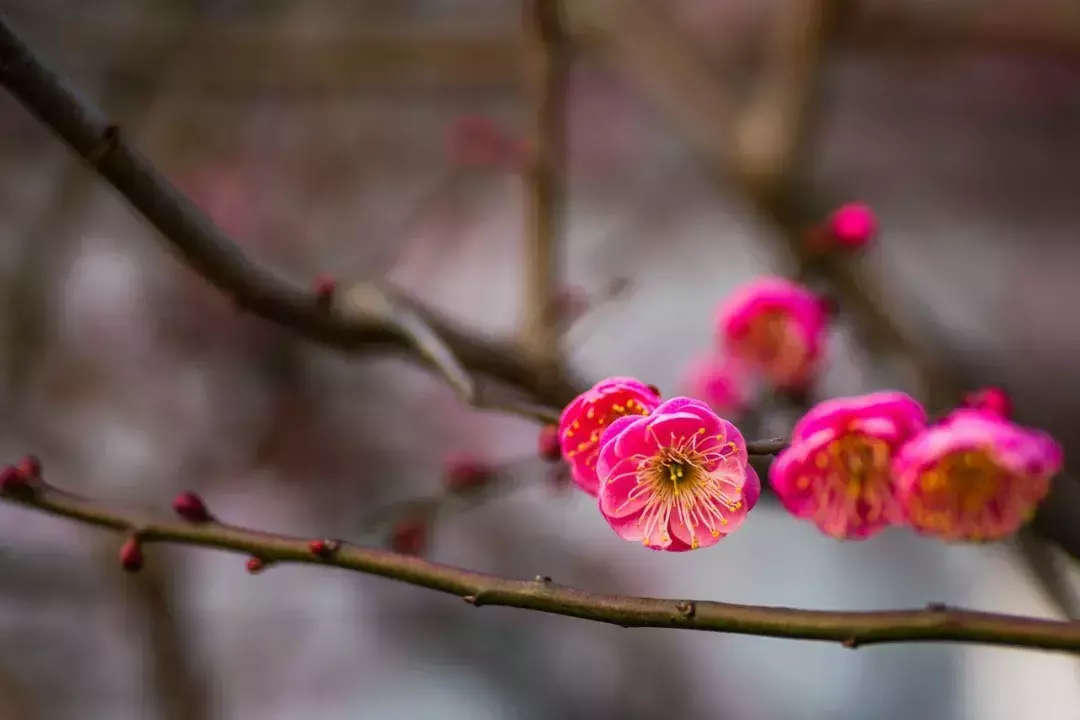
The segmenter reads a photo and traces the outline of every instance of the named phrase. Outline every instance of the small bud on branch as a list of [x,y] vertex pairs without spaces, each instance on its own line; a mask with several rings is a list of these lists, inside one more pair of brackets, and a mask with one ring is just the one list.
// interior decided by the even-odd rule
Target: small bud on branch
[[123,570],[129,573],[135,573],[140,571],[144,565],[144,556],[141,542],[138,537],[133,535],[126,538],[121,547],[119,553],[120,562]]
[[538,438],[538,453],[543,460],[550,462],[554,462],[559,461],[562,457],[561,446],[558,431],[558,427],[554,425],[546,425],[541,428]]
[[18,469],[27,479],[41,479],[42,475],[42,465],[40,460],[36,455],[28,454],[19,461]]
[[213,520],[204,502],[198,494],[188,491],[177,495],[173,502],[173,509],[176,514],[187,521],[194,523],[204,523]]

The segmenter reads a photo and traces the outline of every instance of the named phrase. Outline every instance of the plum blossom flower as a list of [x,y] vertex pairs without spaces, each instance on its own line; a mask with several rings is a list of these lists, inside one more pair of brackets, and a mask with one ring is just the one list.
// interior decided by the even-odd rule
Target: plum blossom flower
[[688,398],[676,398],[663,403],[648,417],[623,417],[614,421],[603,433],[597,471],[600,479],[599,504],[602,515],[621,538],[640,542],[653,550],[684,551],[711,546],[740,526],[760,495],[760,480],[748,463],[746,443],[736,427],[713,412],[704,402]]
[[740,365],[725,358],[714,355],[706,355],[693,359],[685,370],[683,382],[688,395],[704,401],[716,412],[722,415],[737,415],[747,408],[750,393],[749,382],[744,369]]
[[867,245],[873,238],[877,231],[877,221],[873,212],[868,206],[858,203],[848,203],[835,210],[828,219],[828,229],[829,235],[834,242],[842,247],[849,249],[858,249]]
[[563,458],[571,465],[571,477],[579,487],[591,495],[596,496],[599,486],[596,470],[602,432],[618,418],[635,415],[648,415],[660,404],[661,398],[656,388],[629,377],[613,377],[602,381],[573,400],[563,411],[560,417],[558,432]]
[[819,297],[806,288],[780,277],[764,276],[737,288],[719,308],[717,320],[718,342],[726,355],[762,376],[766,381],[778,389],[802,389],[809,383],[817,369],[823,353],[829,317]]
[[1011,535],[1034,514],[1036,508],[1049,492],[1051,479],[1062,468],[1063,450],[1055,440],[1044,433],[1017,425],[998,415],[983,410],[959,409],[937,424],[927,428],[911,440],[895,458],[893,471],[896,478],[899,497],[905,508],[907,521],[917,532],[950,541],[993,541]]
[[780,453],[770,468],[770,481],[785,508],[796,517],[812,520],[823,533],[839,539],[866,539],[890,525],[903,523],[904,514],[891,473],[893,459],[901,446],[924,427],[927,420],[926,412],[918,402],[902,392],[885,391],[853,397],[827,400],[814,407],[794,427],[789,447]]

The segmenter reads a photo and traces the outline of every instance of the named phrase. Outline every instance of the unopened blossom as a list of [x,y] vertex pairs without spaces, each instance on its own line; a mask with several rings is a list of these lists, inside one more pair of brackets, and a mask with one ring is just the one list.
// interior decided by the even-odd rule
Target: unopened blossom
[[908,443],[896,458],[893,470],[908,522],[917,532],[950,541],[990,541],[1004,538],[1014,533],[1030,518],[1049,491],[1052,477],[1062,468],[1063,452],[1060,444],[1044,433],[1020,426],[999,415],[981,410],[960,409],[953,412],[942,422],[927,428]]
[[778,389],[800,389],[809,384],[817,370],[823,353],[828,326],[828,315],[819,297],[807,288],[780,277],[764,276],[737,288],[719,308],[717,319],[717,329],[720,348],[727,356],[759,375],[769,384]]
[[600,479],[599,504],[602,515],[619,536],[657,550],[684,551],[711,546],[740,526],[760,495],[760,479],[749,465],[745,441],[736,427],[713,412],[703,401],[687,398],[675,398],[662,404],[649,417],[625,417],[615,420],[603,435],[597,471]]
[[921,405],[907,394],[887,391],[846,398],[830,399],[815,406],[794,426],[789,447],[779,454],[770,468],[770,481],[785,508],[796,517],[811,520],[824,533],[837,539],[865,539],[888,526],[903,523],[904,515],[892,475],[892,461],[901,446],[925,426],[927,416]]
[[858,249],[863,247],[871,241],[877,232],[877,221],[873,212],[868,206],[858,203],[848,203],[835,210],[828,219],[828,232],[831,238],[836,244],[849,249]]
[[522,152],[521,143],[508,136],[492,119],[484,116],[466,116],[457,119],[450,127],[447,137],[448,154],[455,164],[465,166],[509,167],[519,163]]
[[722,415],[737,415],[746,409],[750,390],[745,372],[738,364],[724,358],[712,354],[701,356],[692,360],[684,372],[683,384],[688,395],[704,401],[716,412]]
[[660,404],[660,396],[654,388],[629,377],[613,377],[602,381],[573,400],[561,414],[558,433],[563,457],[571,466],[571,475],[576,484],[591,495],[596,495],[599,487],[596,471],[601,435],[617,419],[625,416],[648,415]]
[[1011,418],[1013,411],[1011,399],[1005,391],[996,387],[988,387],[968,393],[963,397],[962,406],[966,408],[985,411],[1006,419]]

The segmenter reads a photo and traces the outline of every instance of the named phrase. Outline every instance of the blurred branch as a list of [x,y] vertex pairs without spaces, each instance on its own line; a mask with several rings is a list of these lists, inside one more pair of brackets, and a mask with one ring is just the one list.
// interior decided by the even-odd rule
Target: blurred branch
[[34,720],[41,716],[33,704],[31,695],[23,685],[8,674],[6,667],[0,667],[0,720]]
[[384,577],[460,597],[470,604],[514,607],[630,627],[664,627],[835,642],[851,648],[865,645],[906,642],[949,641],[1080,653],[1080,624],[954,609],[933,603],[922,610],[882,612],[837,612],[749,606],[707,601],[685,601],[595,594],[555,584],[540,575],[533,581],[512,580],[429,562],[417,558],[349,544],[336,544],[330,553],[313,554],[309,540],[234,527],[214,522],[195,524],[159,521],[146,517],[114,511],[39,482],[26,492],[3,497],[9,502],[127,535],[141,543],[166,543],[204,547],[252,555],[265,564],[288,562],[325,565]]
[[[435,32],[400,26],[365,27],[354,24],[327,30],[291,30],[284,36],[278,26],[246,19],[241,27],[224,23],[201,36],[199,51],[190,58],[198,72],[175,88],[179,94],[204,96],[323,95],[382,89],[489,91],[511,90],[519,84],[524,58],[518,38],[508,33],[479,31]],[[852,47],[872,57],[900,55],[934,59],[976,53],[1020,52],[1032,55],[1055,56],[1067,61],[1080,60],[1080,38],[1065,17],[1056,22],[1031,12],[982,17],[976,23],[965,13],[926,11],[913,4],[891,3],[861,3]],[[55,40],[59,62],[78,61],[86,73],[112,75],[129,92],[153,91],[156,82],[152,70],[117,58],[117,48],[136,56],[151,52],[173,35],[171,23],[158,19],[135,22],[102,18],[91,24],[32,0],[4,4],[25,24],[48,28],[48,37]],[[576,40],[595,30],[568,22],[567,33]],[[569,14],[595,0],[562,1]],[[747,49],[740,48],[726,55],[747,55]]]
[[[390,347],[417,356],[417,348],[395,312],[372,316],[334,302],[329,308],[312,290],[298,287],[245,257],[239,248],[181,193],[124,141],[122,130],[79,100],[61,78],[47,68],[4,22],[0,22],[0,77],[5,87],[127,199],[163,236],[188,265],[229,296],[240,307],[274,323],[290,328],[308,339],[349,351],[378,347]],[[461,366],[474,373],[484,374],[522,391],[539,404],[560,409],[578,394],[580,384],[560,369],[553,373],[541,373],[515,346],[468,333],[416,303],[399,298],[450,349]]]
[[[176,571],[175,558],[170,558],[171,565],[146,568],[146,572],[130,578],[123,588],[145,623],[144,641],[148,651],[144,668],[148,685],[153,688],[163,720],[187,720],[212,717],[207,679],[203,674],[204,665],[193,661],[188,642],[187,632],[176,605],[177,589],[174,585]],[[104,543],[99,549],[103,567],[115,568],[115,555]]]
[[[8,379],[8,392],[12,408],[10,417],[22,422],[27,394],[33,386],[27,381],[46,350],[43,343],[53,318],[48,313],[48,261],[77,237],[75,226],[93,195],[92,176],[78,165],[65,169],[52,202],[39,225],[26,237],[13,287],[12,362]],[[160,716],[166,720],[186,720],[209,716],[207,687],[187,646],[186,632],[173,609],[175,597],[167,578],[159,570],[133,579],[122,588],[137,614],[145,621],[146,665]],[[124,63],[142,68],[154,84],[150,94],[135,101],[125,94],[113,74],[105,79],[105,102],[118,113],[132,120],[133,129],[138,117],[144,123],[174,83],[188,71],[191,48],[213,13],[213,3],[202,1],[183,3],[182,15],[155,46],[140,46],[141,54],[120,53]]]
[[565,109],[568,62],[566,42],[562,25],[560,0],[524,0],[524,21],[527,47],[526,62],[526,85],[529,127],[528,134],[528,152],[524,172],[526,193],[524,273],[524,320],[522,326],[522,343],[538,367],[555,367],[562,360],[559,321],[556,294],[558,290],[565,220],[564,204],[565,144]]

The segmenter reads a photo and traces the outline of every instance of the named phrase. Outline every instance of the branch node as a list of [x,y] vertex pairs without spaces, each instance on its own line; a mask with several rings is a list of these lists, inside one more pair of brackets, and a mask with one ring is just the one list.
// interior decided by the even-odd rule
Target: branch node
[[478,606],[478,597],[475,595],[467,595],[462,597],[462,600],[466,603],[474,606]]
[[948,611],[948,608],[946,604],[939,602],[931,602],[926,605],[926,610],[931,613],[944,613]]
[[97,144],[86,156],[86,160],[92,167],[96,168],[104,157],[116,149],[119,145],[119,126],[114,123],[110,123],[105,126],[102,132]]
[[683,616],[687,618],[693,618],[696,613],[696,606],[694,602],[688,601],[684,601],[676,604],[675,607],[678,612]]
[[854,637],[850,637],[842,640],[842,647],[849,649],[857,649],[859,644],[858,640]]
[[317,276],[314,282],[314,289],[317,307],[322,311],[326,311],[331,308],[337,286],[335,279],[330,274],[322,274]]
[[534,579],[534,582],[542,586],[546,586],[552,584],[552,578],[548,576],[536,575]]

